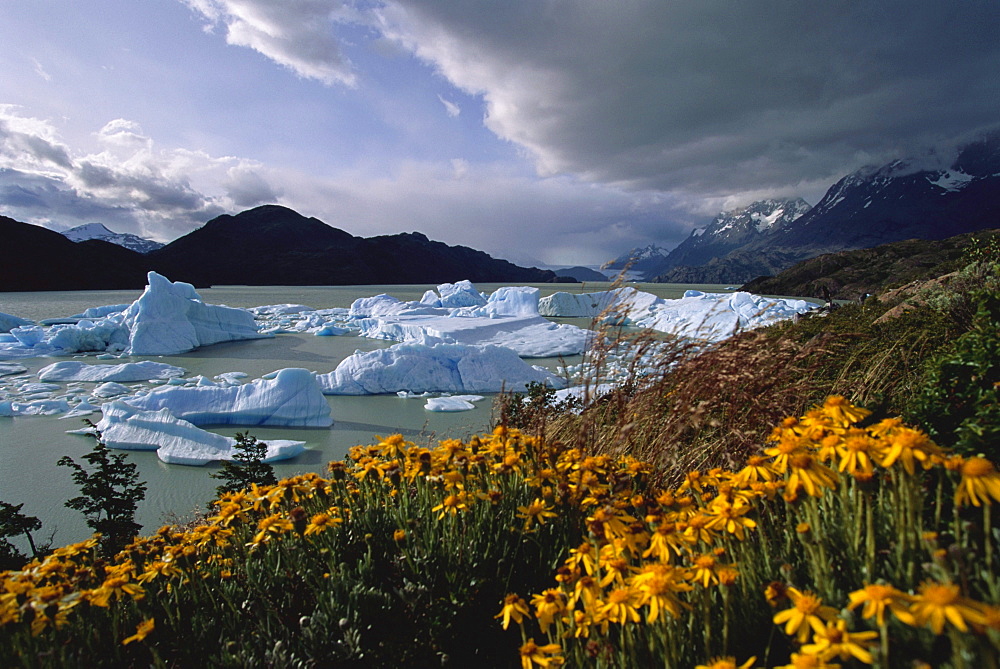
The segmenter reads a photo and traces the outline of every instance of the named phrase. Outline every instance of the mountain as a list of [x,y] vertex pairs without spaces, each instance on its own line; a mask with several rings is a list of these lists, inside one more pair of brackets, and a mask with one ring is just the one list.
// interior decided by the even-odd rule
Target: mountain
[[915,238],[936,240],[995,226],[1000,222],[1000,135],[994,135],[965,146],[952,164],[945,168],[929,168],[910,161],[898,160],[880,167],[867,167],[846,176],[831,187],[817,205],[790,223],[766,230],[763,234],[711,261],[674,267],[658,276],[656,281],[743,283],[761,275],[774,274],[802,260],[826,253],[873,247],[881,244]]
[[941,276],[960,268],[966,261],[969,248],[974,244],[985,248],[1000,241],[1000,228],[958,235],[942,240],[913,239],[885,244],[870,248],[824,254],[798,263],[774,276],[760,277],[744,285],[741,289],[759,294],[822,297],[828,292],[833,299],[857,300],[863,294],[874,294],[915,281]]
[[193,232],[144,255],[100,239],[75,242],[51,230],[0,216],[0,239],[4,240],[5,259],[0,265],[0,292],[10,291],[144,288],[148,270],[202,287],[215,284],[258,285],[437,284],[454,281],[540,283],[556,279],[552,271],[520,267],[464,246],[449,246],[416,232],[368,238],[357,237],[284,207],[267,205],[236,214],[217,217]]
[[666,256],[661,264],[650,269],[648,276],[652,278],[678,266],[700,266],[725,255],[762,237],[785,228],[810,210],[810,205],[800,198],[790,199],[770,199],[755,202],[745,207],[721,213],[706,227],[693,230],[692,234]]
[[0,264],[0,291],[79,290],[142,288],[146,282],[147,265],[143,255],[103,240],[89,240],[76,243],[55,231],[0,216],[0,237],[3,241],[5,251],[3,260]]
[[615,258],[602,264],[600,270],[624,270],[627,266],[631,273],[644,276],[651,271],[655,274],[654,270],[660,266],[669,253],[665,248],[652,244],[642,248],[634,248]]
[[468,279],[474,282],[547,282],[556,278],[551,271],[520,267],[467,247],[451,246],[431,240],[418,232],[362,238],[329,226],[315,218],[307,218],[290,209],[275,205],[265,205],[234,215],[219,216],[198,229],[147,255],[153,268],[174,280],[183,280],[199,286],[219,284],[274,285],[337,285],[442,283]]
[[146,239],[130,233],[116,233],[99,223],[91,223],[78,226],[62,232],[65,237],[74,242],[84,241],[94,239],[100,240],[115,244],[139,253],[147,253],[162,247],[162,243]]
[[572,266],[574,267],[556,268],[552,270],[560,277],[570,277],[580,282],[596,281],[601,282],[610,281],[609,277],[602,273],[587,267],[579,266]]

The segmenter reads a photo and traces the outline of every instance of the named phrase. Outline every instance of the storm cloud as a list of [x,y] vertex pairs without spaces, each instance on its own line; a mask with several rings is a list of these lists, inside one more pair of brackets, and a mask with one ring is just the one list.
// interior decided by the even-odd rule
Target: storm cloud
[[788,188],[804,181],[833,179],[865,163],[881,161],[964,140],[999,123],[996,101],[1000,99],[1000,44],[995,31],[1000,22],[1000,5],[994,2],[901,1],[870,3],[836,1],[819,3],[627,0],[620,2],[558,0],[542,3],[502,3],[462,0],[394,0],[382,10],[387,31],[463,90],[484,96],[487,106],[486,124],[493,132],[530,150],[542,175],[573,173],[593,181],[623,184],[634,189],[683,190],[694,196],[724,197],[734,192]]

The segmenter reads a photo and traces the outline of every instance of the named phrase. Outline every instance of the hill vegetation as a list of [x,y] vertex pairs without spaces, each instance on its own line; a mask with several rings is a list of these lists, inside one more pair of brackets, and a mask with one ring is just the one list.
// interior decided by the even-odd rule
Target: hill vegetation
[[890,289],[902,287],[908,283],[936,278],[954,272],[963,266],[971,247],[987,247],[1000,237],[1000,229],[991,229],[951,237],[940,241],[914,239],[885,244],[872,248],[825,254],[799,263],[773,276],[763,276],[746,283],[741,289],[760,294],[822,297],[828,292],[833,299],[854,300],[865,294],[880,294]]

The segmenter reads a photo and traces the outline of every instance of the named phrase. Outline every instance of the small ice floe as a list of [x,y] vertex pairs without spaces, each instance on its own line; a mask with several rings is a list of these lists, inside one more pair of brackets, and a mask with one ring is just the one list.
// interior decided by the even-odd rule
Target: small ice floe
[[480,401],[485,398],[480,395],[454,395],[427,399],[424,407],[426,411],[439,412],[455,412],[472,410],[476,408],[474,402]]
[[145,381],[156,379],[169,379],[183,376],[187,371],[183,368],[152,361],[113,365],[105,364],[89,364],[77,361],[60,361],[42,368],[38,373],[38,378],[43,381],[117,382],[121,383]]

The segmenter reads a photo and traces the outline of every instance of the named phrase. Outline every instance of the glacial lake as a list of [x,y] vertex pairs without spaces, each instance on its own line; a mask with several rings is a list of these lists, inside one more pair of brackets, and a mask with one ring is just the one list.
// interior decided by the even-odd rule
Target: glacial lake
[[[384,396],[327,396],[335,423],[329,428],[272,428],[227,426],[209,430],[229,436],[245,430],[260,439],[292,439],[305,441],[307,450],[296,458],[273,464],[278,478],[306,472],[324,472],[327,462],[343,458],[350,446],[373,443],[376,435],[402,434],[418,444],[436,443],[441,438],[463,438],[490,429],[492,397],[487,395],[472,411],[445,413],[425,411],[423,399]],[[13,504],[25,504],[21,512],[41,518],[44,527],[34,537],[43,544],[52,534],[55,546],[87,538],[91,534],[81,515],[64,507],[64,501],[79,494],[68,469],[55,464],[65,454],[78,462],[94,445],[91,437],[65,433],[84,426],[80,418],[61,419],[57,416],[0,417],[0,500]],[[391,342],[348,335],[331,337],[295,333],[258,340],[217,344],[181,355],[126,358],[122,362],[150,359],[185,368],[188,377],[200,375],[211,378],[225,372],[245,372],[250,380],[284,367],[302,367],[324,374],[357,350],[367,351],[390,346]],[[138,466],[140,478],[148,484],[146,499],[139,505],[137,520],[149,534],[164,524],[193,518],[196,510],[205,508],[219,482],[209,476],[220,468],[215,464],[199,467],[163,464],[157,457],[155,451],[130,451],[127,458]],[[349,306],[355,299],[386,293],[403,300],[418,300],[432,285],[265,287],[220,287],[198,290],[205,303],[247,308],[275,304],[302,304],[318,309]],[[142,290],[0,293],[0,311],[36,321],[71,316],[91,307],[132,302],[141,295]],[[688,288],[721,293],[727,286],[675,284],[628,284],[664,298],[680,298]],[[536,284],[543,296],[556,292],[594,292],[608,289],[609,283]],[[10,361],[24,365],[33,378],[39,369],[63,358],[29,358]],[[580,358],[528,360],[556,371],[561,365],[578,363]],[[478,290],[489,294],[504,284],[475,284]],[[590,319],[557,319],[588,328]],[[80,359],[93,363],[116,363],[89,356]],[[101,418],[99,412],[89,417],[95,422]],[[0,384],[12,378],[0,376]]]

